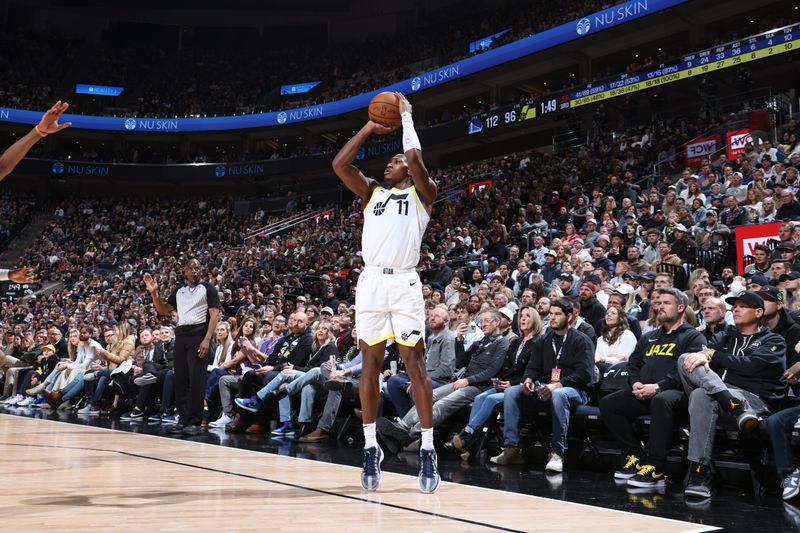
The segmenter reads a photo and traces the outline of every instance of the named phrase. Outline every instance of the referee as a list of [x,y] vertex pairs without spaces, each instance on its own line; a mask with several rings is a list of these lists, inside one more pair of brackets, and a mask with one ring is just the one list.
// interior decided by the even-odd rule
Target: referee
[[186,284],[172,292],[165,303],[159,298],[157,281],[147,272],[143,278],[147,289],[159,314],[167,315],[176,310],[178,315],[174,350],[174,376],[175,396],[180,422],[167,430],[171,433],[182,433],[188,435],[196,435],[200,433],[200,423],[202,416],[204,392],[206,382],[207,356],[210,342],[218,321],[221,304],[217,290],[209,283],[201,280],[201,265],[197,259],[190,259],[186,264],[183,271]]

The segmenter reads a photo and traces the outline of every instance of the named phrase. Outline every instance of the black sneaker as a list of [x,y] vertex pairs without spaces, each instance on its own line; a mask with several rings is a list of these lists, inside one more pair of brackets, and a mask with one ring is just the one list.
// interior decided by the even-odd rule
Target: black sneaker
[[183,434],[184,425],[183,427],[183,425],[179,423],[175,423],[166,427],[166,432],[170,434]]
[[283,398],[288,396],[288,391],[286,387],[282,387],[272,391],[268,395],[268,397],[275,401],[279,401]]
[[638,458],[634,455],[627,455],[626,462],[623,467],[619,470],[615,471],[614,476],[615,479],[623,479],[625,480],[633,478],[638,472],[641,466]]
[[194,436],[199,435],[202,431],[201,426],[194,424],[186,426],[182,427],[182,434],[190,436]]
[[351,390],[353,385],[351,381],[342,379],[328,379],[324,384],[324,388],[330,391],[340,391],[343,395]]
[[693,463],[687,485],[684,491],[685,496],[706,499],[712,497],[713,481],[713,476],[711,467],[697,463]]
[[135,408],[127,414],[120,417],[120,421],[142,421],[144,413],[137,408]]
[[386,418],[382,417],[377,419],[376,424],[376,429],[387,449],[392,455],[396,455],[401,449],[409,444],[413,441],[407,430],[398,424]]
[[661,472],[657,471],[653,465],[646,464],[648,465],[642,465],[636,474],[627,481],[628,486],[640,488],[657,488],[665,486],[665,475]]
[[753,411],[749,410],[749,403],[745,400],[741,400],[738,404],[735,400],[730,400],[730,413],[736,420],[739,430],[744,433],[752,431],[758,427],[761,420]]
[[475,443],[475,438],[474,434],[466,431],[461,431],[458,435],[454,436],[453,443],[458,450],[463,453],[464,452],[471,450]]

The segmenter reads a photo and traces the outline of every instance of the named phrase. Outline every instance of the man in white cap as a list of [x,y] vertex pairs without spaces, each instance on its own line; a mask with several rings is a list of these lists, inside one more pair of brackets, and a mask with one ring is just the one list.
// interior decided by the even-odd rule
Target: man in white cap
[[511,343],[519,337],[515,334],[512,327],[514,317],[514,313],[509,307],[502,307],[498,309],[501,315],[500,322],[500,329],[501,335]]
[[329,322],[331,321],[334,314],[333,308],[325,306],[327,307],[323,307],[320,311],[320,320],[324,322]]

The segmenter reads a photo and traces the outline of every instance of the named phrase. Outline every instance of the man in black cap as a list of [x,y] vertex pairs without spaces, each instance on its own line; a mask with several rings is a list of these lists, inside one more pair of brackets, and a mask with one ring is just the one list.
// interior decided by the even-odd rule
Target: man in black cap
[[717,419],[720,413],[735,419],[740,431],[751,431],[757,427],[762,417],[769,415],[785,395],[785,384],[782,379],[786,366],[786,344],[783,338],[760,324],[764,314],[764,300],[754,292],[744,291],[726,301],[732,305],[736,329],[728,329],[716,335],[704,351],[680,355],[678,362],[678,370],[689,399],[690,433],[688,452],[690,467],[689,480],[684,492],[687,497],[710,498],[712,491],[712,453]]
[[757,293],[764,301],[764,315],[762,319],[762,325],[766,326],[773,332],[785,339],[787,348],[786,357],[786,364],[787,368],[800,360],[800,354],[795,350],[800,340],[800,324],[797,324],[784,307],[784,291],[774,286],[764,286]]
[[576,287],[574,285],[574,276],[570,273],[565,272],[558,275],[559,286],[564,296],[577,296],[578,294]]
[[747,291],[755,292],[761,289],[763,287],[771,285],[769,281],[763,274],[757,273],[752,275],[747,282]]

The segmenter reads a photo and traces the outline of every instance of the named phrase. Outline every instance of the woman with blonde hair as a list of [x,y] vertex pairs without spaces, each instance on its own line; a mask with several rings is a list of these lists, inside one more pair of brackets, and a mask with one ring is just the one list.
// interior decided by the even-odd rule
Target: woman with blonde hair
[[[208,425],[210,413],[209,403],[213,401],[215,395],[218,391],[218,382],[223,375],[238,374],[239,365],[244,359],[243,354],[235,355],[234,350],[236,345],[232,337],[229,323],[222,321],[216,325],[214,338],[209,348],[209,355],[214,355],[207,367],[208,374],[204,397],[204,410],[201,425]],[[246,318],[242,323],[242,330],[247,325],[254,330],[257,322],[252,318]],[[251,338],[254,333],[250,333]]]
[[[77,413],[80,414],[99,415],[104,394],[108,385],[112,380],[112,374],[124,374],[130,371],[132,364],[132,358],[135,348],[135,338],[131,332],[131,326],[127,320],[123,320],[110,329],[106,329],[104,335],[107,345],[107,349],[97,349],[100,359],[95,361],[93,366],[83,376],[84,383],[95,381],[95,387],[91,402]],[[119,394],[115,394],[113,406],[115,410],[119,405],[120,398]],[[48,398],[48,403],[52,404]]]

